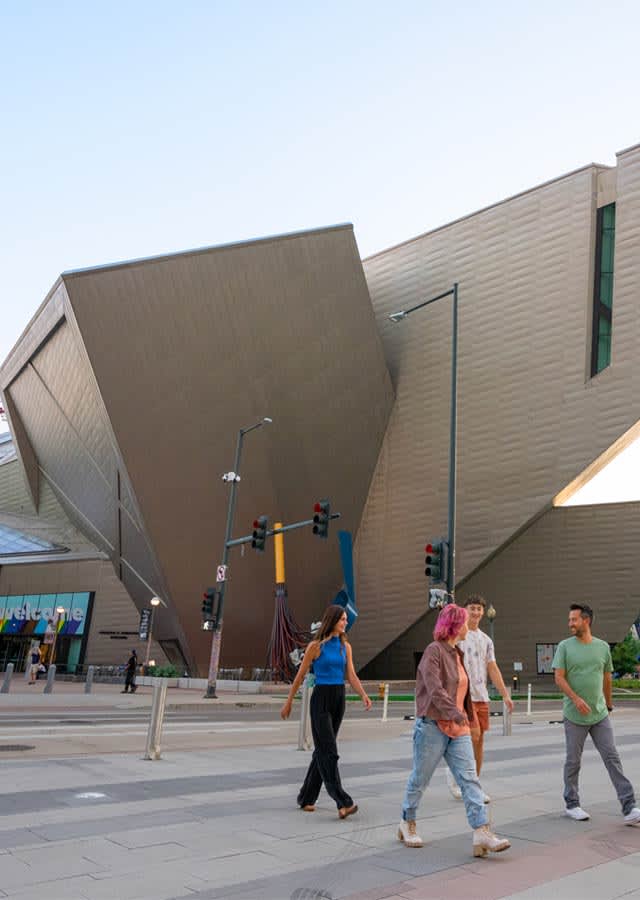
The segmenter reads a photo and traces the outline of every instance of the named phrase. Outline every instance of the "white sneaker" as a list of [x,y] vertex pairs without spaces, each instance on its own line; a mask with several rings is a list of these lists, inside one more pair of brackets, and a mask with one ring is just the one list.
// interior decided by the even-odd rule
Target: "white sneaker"
[[624,816],[624,821],[626,825],[633,825],[640,824],[640,808],[634,807],[631,811]]
[[419,848],[423,847],[423,841],[417,832],[416,828],[416,824],[414,820],[404,821],[404,820],[400,822],[397,831],[397,838],[401,841],[408,847]]
[[[567,808],[565,810],[565,814],[572,819],[578,821],[590,820],[590,815],[578,806],[579,807]],[[638,812],[640,816],[640,811],[638,811]]]
[[460,800],[462,799],[462,792],[459,786],[455,780],[449,768],[445,768],[447,784],[452,795],[455,799]]
[[502,838],[494,834],[490,829],[489,825],[485,825],[473,830],[473,853],[474,857],[483,857],[487,856],[488,852],[501,852],[511,847],[510,842],[507,838]]

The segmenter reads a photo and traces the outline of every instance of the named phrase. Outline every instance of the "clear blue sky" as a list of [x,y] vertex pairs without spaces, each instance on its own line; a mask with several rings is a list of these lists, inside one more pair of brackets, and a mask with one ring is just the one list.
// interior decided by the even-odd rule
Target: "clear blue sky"
[[218,2],[125,2],[0,0],[0,94],[3,126],[0,144],[0,254],[3,284],[0,362],[5,357],[61,270],[347,221],[353,222],[363,257],[590,161],[614,163],[614,152],[640,141],[638,43],[639,5],[631,2],[428,2]]

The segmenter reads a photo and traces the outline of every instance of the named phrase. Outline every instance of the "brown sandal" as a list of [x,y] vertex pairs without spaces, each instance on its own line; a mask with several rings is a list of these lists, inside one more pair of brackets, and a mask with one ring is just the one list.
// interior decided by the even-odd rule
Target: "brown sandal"
[[338,814],[340,819],[345,819],[349,816],[355,814],[358,810],[358,804],[354,804],[350,807],[344,807],[338,810]]
[[311,804],[310,804],[300,807],[302,811],[309,812],[314,812],[315,810],[315,806]]

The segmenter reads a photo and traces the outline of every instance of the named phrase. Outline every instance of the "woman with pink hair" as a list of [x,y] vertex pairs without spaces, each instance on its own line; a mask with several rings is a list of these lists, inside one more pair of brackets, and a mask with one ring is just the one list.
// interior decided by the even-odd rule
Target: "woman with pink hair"
[[469,688],[469,680],[463,664],[463,653],[456,645],[465,638],[468,630],[466,609],[451,603],[441,610],[434,629],[434,641],[427,646],[418,667],[416,685],[416,715],[413,740],[413,770],[408,781],[397,836],[408,847],[423,847],[423,842],[416,830],[416,814],[423,793],[440,761],[444,758],[461,790],[468,822],[473,830],[473,856],[484,857],[489,852],[501,852],[511,847],[508,839],[498,837],[491,831],[483,794],[477,774],[470,733],[474,714]]

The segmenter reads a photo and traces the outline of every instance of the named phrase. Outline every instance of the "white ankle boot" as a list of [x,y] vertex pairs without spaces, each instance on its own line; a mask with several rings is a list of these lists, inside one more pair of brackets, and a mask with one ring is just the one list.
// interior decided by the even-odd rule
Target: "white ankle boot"
[[509,840],[495,835],[490,829],[489,825],[485,825],[473,830],[473,853],[474,857],[485,857],[490,852],[501,852],[507,849],[511,846]]
[[416,824],[414,820],[406,821],[402,820],[398,826],[397,835],[398,839],[404,843],[408,847],[419,848],[423,847],[423,841],[417,832],[416,828]]

